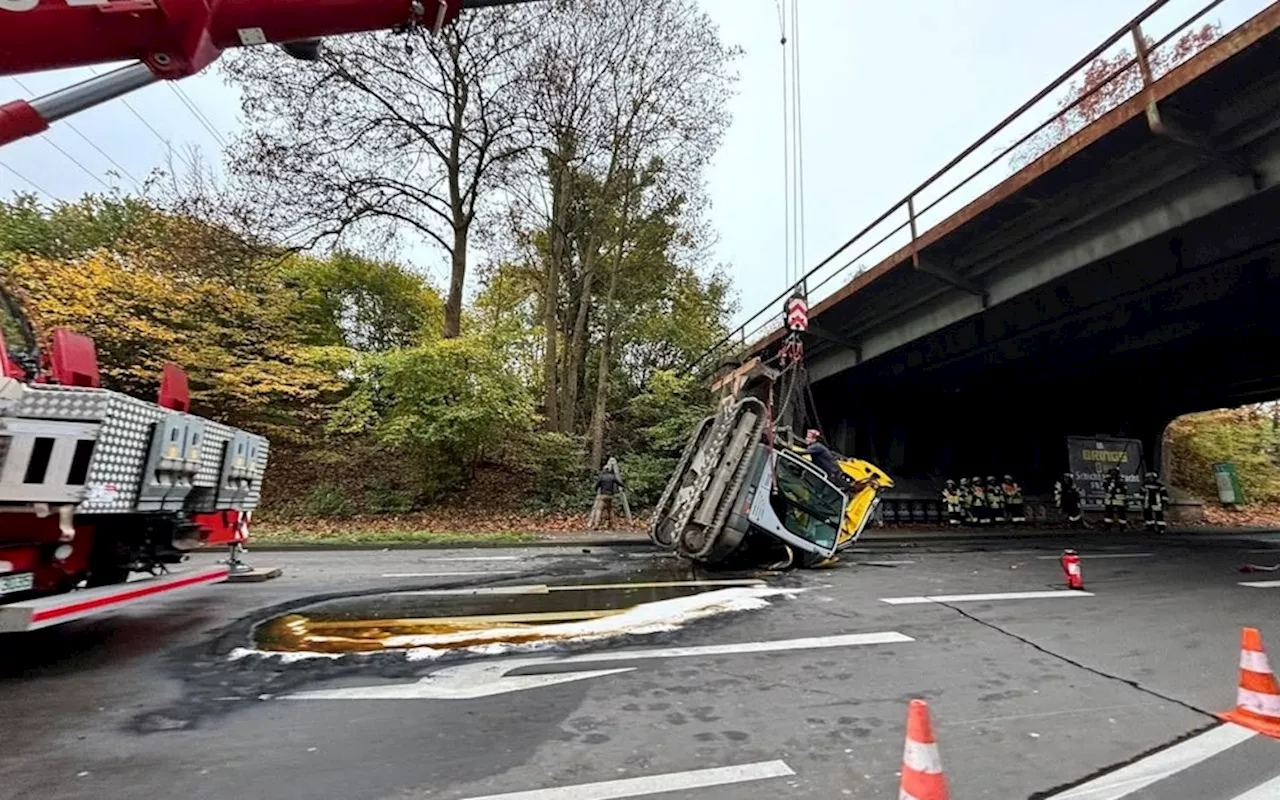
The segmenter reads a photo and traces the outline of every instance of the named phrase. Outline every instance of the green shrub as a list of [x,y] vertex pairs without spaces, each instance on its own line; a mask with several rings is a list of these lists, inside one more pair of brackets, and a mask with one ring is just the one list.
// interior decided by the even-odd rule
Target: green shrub
[[309,515],[321,517],[347,517],[352,513],[351,503],[341,490],[332,484],[322,483],[313,487],[309,493],[305,502],[305,510]]
[[552,432],[535,432],[526,437],[526,443],[522,449],[521,467],[532,475],[532,489],[529,500],[534,507],[550,509],[573,509],[588,506],[592,498],[591,490],[593,482],[585,465],[585,444],[580,438]]
[[677,459],[645,453],[637,453],[624,456],[620,460],[620,467],[633,509],[650,508],[656,505],[675,466]]
[[412,491],[394,487],[390,482],[384,479],[379,479],[366,489],[364,493],[364,507],[368,512],[376,514],[404,514],[413,510],[415,503],[415,497]]

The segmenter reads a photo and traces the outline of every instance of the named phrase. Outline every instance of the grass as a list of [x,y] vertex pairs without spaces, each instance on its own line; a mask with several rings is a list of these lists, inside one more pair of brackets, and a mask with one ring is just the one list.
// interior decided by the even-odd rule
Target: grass
[[411,544],[424,545],[518,544],[539,541],[543,538],[535,533],[507,531],[484,533],[443,532],[416,530],[366,530],[356,529],[345,531],[308,530],[284,526],[259,526],[254,528],[247,546],[252,547],[256,545],[326,545],[330,546]]

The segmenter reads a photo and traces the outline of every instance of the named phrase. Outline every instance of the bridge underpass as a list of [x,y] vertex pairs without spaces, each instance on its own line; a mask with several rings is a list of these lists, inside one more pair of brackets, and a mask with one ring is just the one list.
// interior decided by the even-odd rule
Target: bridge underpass
[[[1159,464],[1159,440],[1166,424],[1180,414],[1280,397],[1280,146],[1280,4],[1273,5],[919,238],[814,306],[806,346],[820,419],[837,449],[870,458],[906,481],[1013,472],[1031,492],[1044,492],[1067,466],[1065,436],[1116,435],[1142,439],[1147,462]],[[756,351],[769,355],[782,337],[775,332]]]

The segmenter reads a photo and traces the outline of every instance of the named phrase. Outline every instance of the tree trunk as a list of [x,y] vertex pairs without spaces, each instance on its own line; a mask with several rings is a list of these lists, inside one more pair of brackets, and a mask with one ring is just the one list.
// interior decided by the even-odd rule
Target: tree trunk
[[467,76],[463,73],[460,62],[460,43],[455,39],[450,39],[448,46],[453,67],[452,82],[453,99],[449,143],[449,157],[447,165],[447,178],[453,233],[453,242],[450,250],[451,264],[450,284],[444,312],[443,338],[448,339],[460,337],[463,295],[466,273],[467,243],[470,224],[464,202],[461,182],[462,160],[461,148],[467,103],[466,84]]
[[579,384],[586,352],[586,329],[591,304],[595,264],[592,258],[592,263],[583,265],[583,274],[581,290],[566,365],[561,429],[567,433],[574,433]]
[[590,454],[592,470],[599,472],[603,462],[604,429],[607,412],[609,368],[614,331],[617,318],[615,300],[622,265],[623,253],[629,233],[630,211],[629,205],[630,195],[628,191],[623,194],[621,212],[610,273],[605,308],[605,327],[598,369],[595,404],[591,424],[591,445]]
[[558,338],[559,334],[558,309],[560,275],[565,256],[565,229],[568,213],[567,183],[568,163],[561,152],[556,155],[551,189],[552,195],[552,207],[550,231],[550,256],[548,260],[545,290],[543,323],[545,334],[544,361],[543,367],[545,396],[544,411],[548,430],[555,431],[560,430],[558,371]]
[[460,337],[461,325],[463,294],[466,273],[468,242],[468,225],[460,228],[455,224],[453,246],[451,250],[451,275],[449,291],[444,313],[443,338],[448,339]]
[[[603,463],[604,428],[607,411],[609,369],[615,320],[614,301],[620,268],[616,262],[610,277],[606,303],[606,314],[605,329],[600,349],[600,358],[598,367],[595,403],[591,424],[591,443],[590,458],[593,471],[599,472]],[[620,242],[616,261],[620,261],[621,250],[622,246]]]

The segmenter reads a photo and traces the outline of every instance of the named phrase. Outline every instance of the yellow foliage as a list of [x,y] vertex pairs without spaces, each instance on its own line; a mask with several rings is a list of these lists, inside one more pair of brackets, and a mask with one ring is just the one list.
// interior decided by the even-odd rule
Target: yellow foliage
[[281,285],[270,285],[270,267],[263,267],[265,284],[246,289],[207,272],[184,272],[160,265],[145,252],[119,253],[98,250],[70,260],[17,255],[12,261],[8,279],[25,295],[28,315],[44,337],[52,327],[66,326],[95,338],[105,386],[143,398],[155,397],[162,365],[171,360],[187,368],[197,413],[278,435],[320,416],[317,404],[345,388],[336,371],[353,359],[342,347],[319,347],[307,341],[307,331],[296,324],[296,296]]

